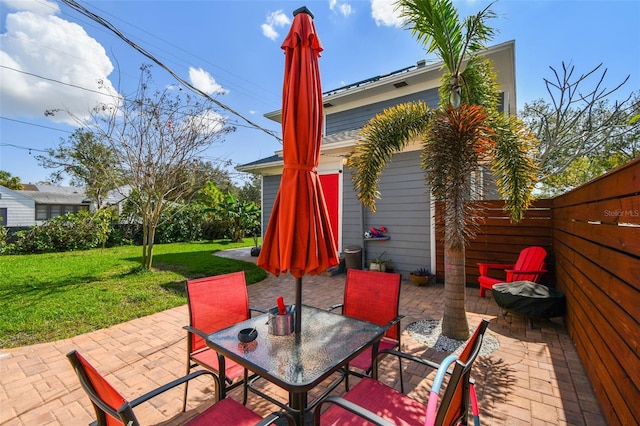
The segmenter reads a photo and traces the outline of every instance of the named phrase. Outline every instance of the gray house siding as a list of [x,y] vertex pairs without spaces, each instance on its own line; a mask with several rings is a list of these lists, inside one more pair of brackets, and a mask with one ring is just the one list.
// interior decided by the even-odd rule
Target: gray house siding
[[[340,247],[342,251],[352,246],[361,247],[363,252],[363,267],[368,267],[368,261],[384,251],[386,257],[391,259],[394,269],[406,276],[414,269],[424,267],[434,270],[435,255],[432,248],[435,244],[431,203],[423,172],[419,166],[420,156],[418,145],[412,144],[407,147],[408,151],[396,154],[381,175],[378,186],[383,198],[377,201],[377,213],[373,213],[361,205],[356,196],[351,179],[354,171],[347,169],[345,160],[339,165],[342,169],[341,204],[339,213],[340,231]],[[435,108],[439,102],[438,90],[442,69],[436,64],[426,66],[418,63],[414,66],[396,72],[355,83],[323,94],[325,121],[323,152],[325,156],[321,158],[320,166],[332,166],[337,158],[348,158],[359,138],[357,132],[375,116],[388,108],[401,104],[420,100]],[[487,57],[493,61],[498,75],[498,81],[503,90],[501,102],[509,113],[515,113],[516,103],[514,53],[515,45],[512,41],[487,49]],[[271,157],[241,166],[240,171],[263,174],[263,225],[266,229],[279,182],[279,159]],[[472,175],[474,185],[482,189],[486,198],[497,198],[495,184],[486,169]],[[386,226],[390,238],[386,241],[365,239],[362,234],[370,228]],[[281,111],[274,111],[264,116],[278,122],[282,119]]]
[[343,131],[357,129],[362,127],[373,117],[388,108],[404,103],[422,100],[432,107],[436,107],[439,99],[437,88],[424,91],[371,104],[361,107],[335,113],[331,113],[330,110],[327,111],[326,134],[329,135]]
[[363,236],[364,226],[362,222],[364,209],[357,198],[351,181],[352,175],[352,169],[345,168],[342,174],[343,181],[342,232],[342,236],[343,250],[350,247],[358,247],[362,248],[363,244]]
[[281,175],[273,175],[271,176],[263,176],[262,185],[262,192],[263,196],[262,205],[262,232],[266,231],[268,222],[272,211],[274,202],[280,185]]
[[[376,204],[376,213],[372,213],[368,208],[361,207],[355,195],[351,181],[351,170],[344,170],[343,247],[356,246],[362,247],[366,267],[372,258],[385,252],[385,258],[392,259],[394,269],[406,276],[409,272],[420,267],[433,268],[430,264],[431,256],[431,219],[430,200],[424,179],[424,174],[420,167],[420,160],[416,152],[405,152],[394,155],[392,161],[382,173],[379,183],[380,198]],[[372,227],[387,227],[389,240],[384,241],[363,239],[364,232]]]

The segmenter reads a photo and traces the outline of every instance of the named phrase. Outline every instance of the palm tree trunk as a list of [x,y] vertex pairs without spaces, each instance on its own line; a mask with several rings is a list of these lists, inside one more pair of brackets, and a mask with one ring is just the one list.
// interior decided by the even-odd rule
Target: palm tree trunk
[[[466,340],[469,336],[469,329],[466,314],[465,303],[466,293],[465,254],[465,248],[464,244],[452,247],[445,243],[444,255],[445,265],[445,307],[442,325],[442,334],[447,337],[457,340]],[[451,227],[447,224],[445,230],[445,234],[452,232]],[[444,236],[446,241],[448,236]]]

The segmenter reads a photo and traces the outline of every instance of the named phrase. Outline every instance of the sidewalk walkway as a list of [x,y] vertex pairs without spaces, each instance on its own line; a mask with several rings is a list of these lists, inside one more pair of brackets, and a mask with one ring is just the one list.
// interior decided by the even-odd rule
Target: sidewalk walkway
[[[71,349],[77,349],[97,366],[99,370],[129,399],[185,374],[186,360],[186,333],[181,327],[187,323],[187,309],[186,305],[109,328],[55,342],[11,349],[0,349],[0,425],[86,425],[96,417],[65,356]],[[483,318],[490,319],[489,332],[498,339],[500,347],[497,352],[479,358],[474,369],[483,425],[606,425],[605,421],[573,344],[560,319],[534,322],[534,329],[529,329],[527,321],[517,317],[498,317],[498,309],[491,297],[479,298],[477,289],[467,289],[467,308],[469,323],[474,326]],[[138,407],[136,412],[145,424],[179,425],[213,403],[213,388],[210,381],[203,379],[190,385],[187,412],[181,414],[182,386]],[[408,281],[402,281],[400,312],[404,314],[403,327],[422,319],[439,319],[443,311],[443,284],[417,288]],[[341,301],[345,274],[332,277],[320,276],[303,278],[303,303],[320,307],[327,307]],[[275,278],[270,276],[265,281],[248,286],[251,306],[270,307],[280,295],[291,302],[294,298],[294,282],[291,276]],[[415,396],[427,396],[433,373],[408,366],[403,362],[405,382],[411,384]],[[403,349],[431,359],[441,360],[446,354],[429,349],[412,339],[405,330],[402,337]],[[380,368],[384,381],[399,388],[396,361],[385,360]],[[251,394],[247,406],[264,415],[278,408]],[[284,400],[286,396],[274,386],[269,390]],[[231,392],[231,397],[240,400],[240,389]],[[246,256],[243,251],[228,254]],[[345,387],[339,386],[336,392],[341,393]]]

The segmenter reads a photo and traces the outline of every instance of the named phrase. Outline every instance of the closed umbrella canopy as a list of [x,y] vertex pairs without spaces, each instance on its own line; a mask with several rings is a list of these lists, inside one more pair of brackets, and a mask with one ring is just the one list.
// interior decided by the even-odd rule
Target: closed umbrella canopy
[[337,250],[333,235],[320,181],[317,172],[323,127],[322,94],[318,61],[322,47],[316,33],[312,14],[305,7],[294,11],[294,20],[290,31],[282,45],[285,55],[282,116],[284,167],[279,190],[274,203],[257,264],[276,276],[287,271],[297,278],[296,321],[300,318],[299,312],[301,279],[304,274],[317,275],[330,267],[338,264]]

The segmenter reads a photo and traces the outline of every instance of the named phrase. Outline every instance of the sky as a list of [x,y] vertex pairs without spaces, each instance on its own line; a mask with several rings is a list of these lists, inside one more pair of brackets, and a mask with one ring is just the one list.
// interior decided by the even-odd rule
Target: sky
[[[305,5],[313,12],[317,32],[324,49],[320,62],[323,92],[404,68],[424,59],[435,62],[402,24],[394,11],[393,0],[252,1],[238,0],[114,0],[82,1],[77,3],[105,19],[136,44],[153,55],[176,74],[239,114],[217,111],[238,129],[205,151],[205,161],[228,161],[233,165],[244,164],[269,156],[281,149],[281,142],[263,128],[280,135],[280,124],[267,119],[263,115],[281,108],[284,56],[280,46],[288,32],[294,10]],[[0,0],[0,168],[28,184],[47,180],[52,171],[39,166],[35,156],[67,139],[78,126],[65,113],[46,118],[45,109],[66,109],[81,117],[103,96],[104,87],[125,95],[134,92],[140,77],[140,66],[153,62],[103,26],[56,0]],[[518,109],[536,99],[550,100],[543,79],[554,79],[551,67],[561,71],[563,62],[574,66],[576,75],[585,73],[602,63],[607,72],[603,84],[611,89],[630,76],[620,93],[627,94],[640,89],[640,0],[499,0],[490,7],[498,15],[488,23],[498,31],[490,45],[516,40],[516,94]],[[489,1],[471,0],[453,1],[462,18],[477,13],[488,5]],[[159,89],[179,86],[177,79],[155,64],[151,73]]]

